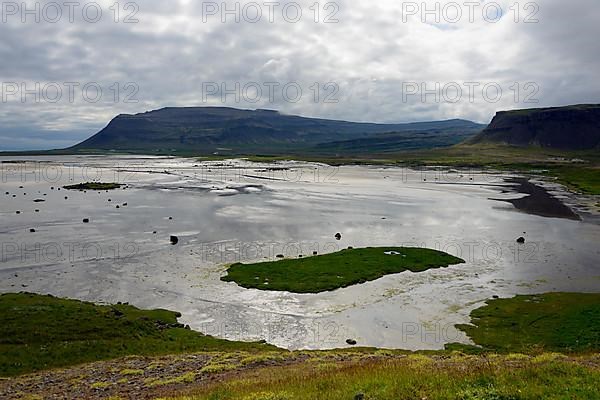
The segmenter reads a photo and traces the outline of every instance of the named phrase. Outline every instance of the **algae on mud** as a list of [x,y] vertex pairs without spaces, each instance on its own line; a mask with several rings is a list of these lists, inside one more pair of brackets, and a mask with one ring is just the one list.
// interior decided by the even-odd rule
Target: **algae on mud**
[[252,264],[246,264],[236,263],[229,267],[227,276],[221,277],[223,281],[234,282],[245,288],[254,288],[262,290],[285,291],[296,293],[317,293],[334,290],[378,279],[386,275],[400,273],[405,271],[420,272],[435,268],[440,268],[465,262],[464,260],[436,250],[421,248],[391,247],[383,248],[346,249],[335,253],[310,257]]

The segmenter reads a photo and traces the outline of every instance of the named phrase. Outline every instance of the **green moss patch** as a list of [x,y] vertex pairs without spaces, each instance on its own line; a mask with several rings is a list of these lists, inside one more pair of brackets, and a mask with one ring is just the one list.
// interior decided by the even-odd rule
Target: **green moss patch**
[[485,350],[501,352],[517,352],[530,353],[540,351],[579,352],[597,352],[600,348],[600,294],[566,293],[549,293],[539,295],[517,296],[510,299],[497,299],[488,301],[486,306],[476,309],[471,313],[472,325],[457,325],[457,328],[465,332],[474,342]]
[[210,337],[188,329],[177,323],[178,313],[165,310],[141,310],[129,305],[102,306],[80,301],[60,299],[50,296],[22,293],[0,295],[0,376],[10,376],[47,369],[132,355],[151,355],[207,351],[248,351],[279,350],[273,346],[254,343],[233,342]]

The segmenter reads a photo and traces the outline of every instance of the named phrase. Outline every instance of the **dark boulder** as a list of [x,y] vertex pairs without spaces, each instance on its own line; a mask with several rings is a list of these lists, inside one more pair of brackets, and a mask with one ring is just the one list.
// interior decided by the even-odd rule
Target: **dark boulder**
[[353,339],[348,339],[347,338],[346,343],[349,345],[353,346],[357,345],[357,341]]
[[112,308],[112,310],[113,314],[117,317],[120,317],[124,315],[124,313],[116,308]]
[[174,245],[178,244],[179,240],[180,239],[176,236],[172,236],[174,235],[170,236],[170,241],[172,245]]

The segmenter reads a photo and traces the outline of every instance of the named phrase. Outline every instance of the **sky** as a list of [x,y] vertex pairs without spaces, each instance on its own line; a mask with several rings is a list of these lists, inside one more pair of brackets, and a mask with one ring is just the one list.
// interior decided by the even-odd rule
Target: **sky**
[[68,147],[98,132],[119,114],[137,113],[169,106],[224,106],[251,109],[275,109],[284,113],[321,118],[376,122],[407,122],[461,118],[487,124],[499,110],[600,102],[600,2],[596,0],[484,1],[318,0],[280,1],[120,1],[2,1],[0,27],[0,150],[50,149]]

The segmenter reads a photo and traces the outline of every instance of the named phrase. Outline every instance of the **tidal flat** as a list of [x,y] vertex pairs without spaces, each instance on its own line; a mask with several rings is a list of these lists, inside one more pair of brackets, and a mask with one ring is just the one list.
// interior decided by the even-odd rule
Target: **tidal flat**
[[[347,338],[354,338],[360,346],[414,350],[440,349],[449,342],[471,343],[467,336],[453,326],[469,322],[469,313],[490,298],[559,291],[574,292],[600,292],[600,278],[600,223],[597,216],[580,211],[576,198],[556,186],[547,185],[551,194],[569,206],[580,218],[560,218],[529,214],[515,209],[515,200],[529,195],[518,192],[514,174],[438,168],[417,170],[397,167],[367,166],[334,166],[303,162],[253,163],[242,160],[213,161],[160,157],[104,156],[25,157],[1,158],[0,203],[0,293],[25,291],[103,303],[128,303],[141,308],[181,311],[180,322],[200,332],[231,340],[262,341],[289,349],[323,349],[345,347]],[[349,247],[428,247],[464,259],[467,263],[416,273],[408,271],[330,292],[306,294],[245,289],[232,282],[221,281],[229,264],[274,261],[279,254],[289,258],[332,253]],[[123,184],[119,189],[71,191],[62,187],[92,182]],[[170,237],[179,238],[174,246]],[[516,243],[523,236],[525,244]]]

